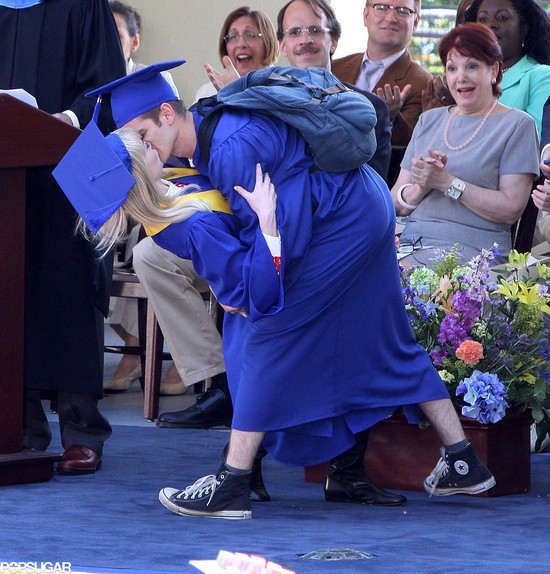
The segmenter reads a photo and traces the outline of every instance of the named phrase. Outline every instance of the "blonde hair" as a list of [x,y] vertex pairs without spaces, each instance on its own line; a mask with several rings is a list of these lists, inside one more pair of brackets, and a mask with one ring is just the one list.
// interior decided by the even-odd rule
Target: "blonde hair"
[[[146,226],[156,226],[185,220],[195,213],[200,212],[212,212],[211,208],[206,202],[199,200],[189,201],[183,204],[178,202],[178,197],[167,197],[160,191],[147,166],[145,148],[144,144],[138,132],[129,128],[121,128],[112,133],[117,134],[128,151],[132,161],[132,174],[137,183],[130,189],[127,197],[120,207],[113,213],[95,235],[91,235],[83,220],[79,218],[76,230],[83,232],[93,241],[97,250],[104,256],[114,246],[125,238],[127,230],[130,226],[136,223]],[[186,186],[186,192],[200,190],[199,186],[191,185]]]

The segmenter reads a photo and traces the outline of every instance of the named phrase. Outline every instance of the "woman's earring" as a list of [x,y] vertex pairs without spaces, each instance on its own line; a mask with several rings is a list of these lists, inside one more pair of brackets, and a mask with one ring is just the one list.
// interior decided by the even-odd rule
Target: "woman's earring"
[[494,77],[491,81],[491,84],[494,85],[496,84],[496,80]]

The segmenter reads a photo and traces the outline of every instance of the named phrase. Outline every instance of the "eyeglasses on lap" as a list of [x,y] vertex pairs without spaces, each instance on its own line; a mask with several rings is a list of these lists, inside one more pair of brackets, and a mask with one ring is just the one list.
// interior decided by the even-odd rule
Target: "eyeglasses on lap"
[[422,236],[415,239],[414,236],[411,241],[405,240],[399,242],[398,254],[404,256],[410,254],[419,249],[423,249],[422,240]]
[[294,38],[300,37],[305,31],[310,37],[318,37],[326,33],[331,32],[331,28],[316,26],[313,25],[305,28],[295,27],[284,30],[284,35]]
[[390,10],[393,10],[398,18],[403,19],[408,19],[411,15],[416,14],[416,11],[411,9],[407,7],[397,6],[397,7],[392,5],[380,3],[376,3],[372,4],[369,4],[375,14],[380,17],[385,17],[389,14]]
[[242,34],[231,34],[224,36],[224,39],[227,44],[231,44],[236,43],[242,38],[246,42],[252,42],[257,39],[262,37],[262,34],[258,32],[259,33],[250,32],[246,32]]

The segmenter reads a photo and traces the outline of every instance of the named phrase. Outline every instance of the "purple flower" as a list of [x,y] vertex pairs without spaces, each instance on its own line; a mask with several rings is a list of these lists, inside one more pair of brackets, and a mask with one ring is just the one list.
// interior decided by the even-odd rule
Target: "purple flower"
[[458,316],[450,314],[445,317],[441,322],[440,331],[437,338],[439,345],[449,344],[455,350],[465,339],[468,334],[467,328],[465,328],[463,323]]
[[443,362],[443,359],[449,356],[448,352],[446,350],[442,349],[434,349],[429,353],[433,363],[436,366],[441,366]]

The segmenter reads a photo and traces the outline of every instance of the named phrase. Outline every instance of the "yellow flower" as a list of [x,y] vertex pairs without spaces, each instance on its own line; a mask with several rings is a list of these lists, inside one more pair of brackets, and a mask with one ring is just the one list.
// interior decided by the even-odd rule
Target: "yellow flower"
[[494,291],[494,293],[498,293],[504,295],[507,299],[514,300],[516,299],[519,290],[518,286],[516,282],[509,282],[503,279],[500,279],[498,287]]
[[529,373],[522,373],[524,374],[520,375],[519,379],[529,384],[530,384],[534,385],[538,378]]
[[550,275],[550,267],[544,264],[537,262],[536,266],[540,278],[543,279],[547,279]]
[[518,282],[519,288],[519,292],[517,295],[517,299],[524,304],[535,306],[540,311],[550,314],[550,308],[546,302],[545,298],[541,297],[538,285],[527,286],[523,281]]
[[512,249],[509,254],[509,261],[506,265],[506,269],[509,271],[513,271],[515,269],[527,268],[527,263],[531,256],[531,252],[522,253],[518,253],[518,250]]

